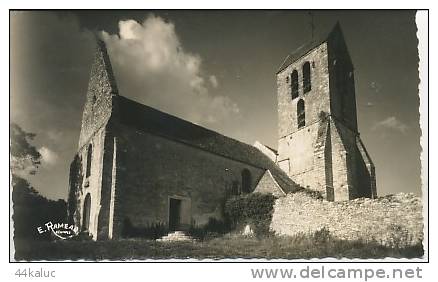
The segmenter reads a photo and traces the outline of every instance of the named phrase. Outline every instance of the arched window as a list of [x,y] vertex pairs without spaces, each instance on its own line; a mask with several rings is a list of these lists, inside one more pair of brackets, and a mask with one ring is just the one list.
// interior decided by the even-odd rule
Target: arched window
[[298,79],[298,74],[297,70],[294,70],[291,75],[291,93],[292,99],[294,99],[298,97],[298,91],[299,86]]
[[86,177],[89,177],[91,173],[92,154],[92,146],[93,145],[89,144],[87,152],[87,156],[86,173]]
[[297,104],[297,118],[298,128],[305,126],[305,104],[303,99],[300,99]]
[[252,182],[251,175],[250,171],[248,169],[244,169],[242,172],[242,192],[245,193],[250,193],[251,191]]
[[87,231],[89,230],[90,220],[91,199],[91,197],[89,193],[88,193],[85,198],[83,208],[83,214],[82,227],[82,231]]
[[302,68],[303,70],[303,92],[305,93],[310,91],[311,89],[311,73],[310,64],[311,63],[308,62],[304,63],[304,64]]

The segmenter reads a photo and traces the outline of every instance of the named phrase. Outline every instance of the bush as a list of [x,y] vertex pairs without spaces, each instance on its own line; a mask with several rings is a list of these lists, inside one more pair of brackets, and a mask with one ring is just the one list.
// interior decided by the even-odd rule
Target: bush
[[87,231],[82,231],[76,236],[72,237],[69,239],[67,240],[74,241],[91,241],[92,239],[92,235]]
[[411,243],[413,241],[412,236],[407,228],[403,226],[396,224],[392,224],[389,226],[389,230],[390,234],[388,242],[386,242],[386,244],[394,248],[399,248],[408,247]]
[[160,222],[149,224],[144,227],[140,227],[134,226],[131,222],[129,218],[126,218],[123,223],[122,236],[124,238],[134,238],[157,239],[162,237],[168,234],[169,230],[166,224]]
[[253,193],[249,194],[232,197],[225,202],[225,209],[224,211],[225,215],[230,221],[233,228],[240,228],[248,224],[252,227],[256,236],[266,236],[270,235],[269,227],[271,222],[273,210],[273,207],[276,197],[270,194]]
[[317,243],[325,243],[329,241],[332,238],[329,230],[325,227],[323,227],[323,228],[314,232],[313,236],[313,240]]
[[188,232],[189,235],[197,239],[203,240],[207,239],[211,239],[227,233],[231,231],[231,227],[230,223],[226,220],[220,220],[211,217],[205,225],[199,227],[195,226],[191,226]]

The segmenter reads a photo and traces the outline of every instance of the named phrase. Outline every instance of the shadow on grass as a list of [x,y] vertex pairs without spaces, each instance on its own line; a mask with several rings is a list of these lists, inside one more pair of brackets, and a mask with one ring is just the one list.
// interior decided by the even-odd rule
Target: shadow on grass
[[31,261],[36,260],[89,260],[93,261],[104,260],[161,259],[185,259],[189,258],[202,259],[249,258],[284,259],[303,259],[332,257],[337,258],[348,258],[379,259],[387,257],[398,258],[418,258],[423,256],[424,250],[421,244],[415,246],[390,248],[382,246],[374,242],[347,241],[329,238],[319,238],[312,236],[278,237],[274,236],[260,239],[237,236],[226,235],[222,237],[204,241],[190,242],[157,242],[152,240],[136,239],[129,239],[114,241],[56,241],[52,242],[34,241],[25,241],[15,240],[15,259]]

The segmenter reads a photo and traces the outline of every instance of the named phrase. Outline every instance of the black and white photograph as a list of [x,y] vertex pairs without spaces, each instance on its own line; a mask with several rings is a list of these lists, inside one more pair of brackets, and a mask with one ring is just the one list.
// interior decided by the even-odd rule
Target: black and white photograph
[[174,261],[178,262],[276,260],[291,262],[299,260],[403,260],[428,261],[428,126],[421,126],[420,119],[428,119],[428,110],[421,110],[420,104],[428,103],[427,85],[422,87],[427,94],[420,96],[420,44],[416,10],[10,10],[9,79],[10,260],[16,262],[91,262]]

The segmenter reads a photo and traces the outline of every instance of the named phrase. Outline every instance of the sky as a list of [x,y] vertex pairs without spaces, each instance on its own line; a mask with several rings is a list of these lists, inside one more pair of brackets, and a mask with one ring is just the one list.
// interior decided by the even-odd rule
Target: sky
[[[10,118],[26,131],[36,133],[35,143],[43,158],[38,173],[27,178],[41,194],[51,199],[67,198],[69,166],[77,149],[82,113],[95,46],[94,34],[98,34],[107,44],[120,94],[132,99],[250,144],[257,140],[273,148],[277,148],[276,71],[287,55],[311,39],[311,18],[308,11],[279,10],[197,11],[184,10],[132,11],[12,11],[10,21]],[[418,82],[418,59],[415,17],[415,11],[312,11],[315,34],[325,32],[339,20],[355,69],[356,94],[359,131],[376,167],[378,195],[402,192],[421,194],[420,163],[420,140]]]

